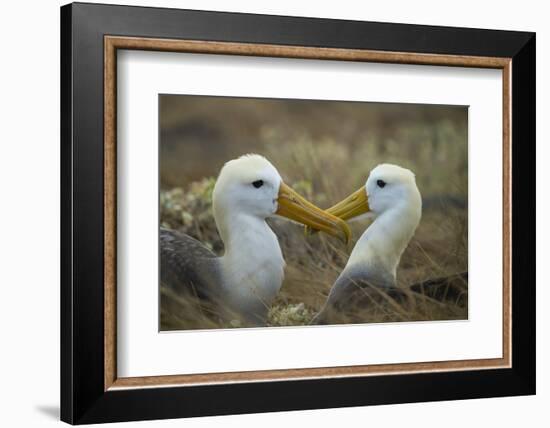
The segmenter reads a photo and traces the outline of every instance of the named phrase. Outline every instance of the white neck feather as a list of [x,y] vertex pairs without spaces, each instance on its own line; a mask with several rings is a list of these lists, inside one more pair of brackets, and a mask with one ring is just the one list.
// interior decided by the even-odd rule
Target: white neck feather
[[419,223],[421,215],[421,202],[412,204],[403,202],[379,215],[363,234],[358,241],[351,254],[345,269],[358,269],[365,274],[373,276],[372,280],[381,281],[389,279],[395,284],[397,267],[404,251],[415,231]]
[[223,286],[229,299],[238,307],[255,306],[260,301],[268,307],[282,286],[285,262],[276,236],[263,218],[240,213],[232,216],[224,216],[222,221],[217,221],[219,230],[225,247],[225,253],[221,258],[224,282]]

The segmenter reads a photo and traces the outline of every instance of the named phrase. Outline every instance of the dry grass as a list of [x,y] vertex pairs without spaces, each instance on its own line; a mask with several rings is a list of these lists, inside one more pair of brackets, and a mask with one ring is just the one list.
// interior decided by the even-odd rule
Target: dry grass
[[[170,147],[161,153],[162,188],[161,193],[161,224],[184,232],[198,239],[219,254],[223,253],[223,245],[216,230],[211,209],[211,195],[215,172],[203,175],[195,171],[201,162],[205,163],[204,171],[218,170],[223,161],[251,151],[265,155],[280,171],[285,181],[306,197],[321,207],[328,207],[364,184],[370,169],[382,162],[396,163],[414,171],[423,197],[423,217],[414,237],[403,255],[398,271],[398,281],[402,286],[433,278],[443,277],[468,270],[467,171],[467,125],[465,112],[451,109],[446,112],[435,109],[372,108],[358,116],[357,110],[344,103],[334,106],[329,120],[322,122],[306,109],[294,110],[295,122],[290,121],[285,110],[262,104],[251,111],[245,102],[241,107],[223,110],[214,102],[205,105],[217,106],[209,110],[202,104],[194,114],[202,118],[200,130],[193,138],[212,142],[213,152],[205,159],[200,151],[192,149],[184,155],[180,151],[190,140],[185,132],[178,137],[177,129],[183,125],[175,119],[185,117],[186,110],[170,101],[164,109],[169,113],[164,119],[166,134],[162,143]],[[323,233],[306,237],[301,227],[281,219],[271,219],[270,223],[278,237],[287,264],[283,286],[269,313],[268,326],[308,325],[325,301],[331,286],[346,262],[354,242],[348,247]],[[467,305],[464,301],[443,303],[422,295],[417,295],[409,301],[397,303],[389,299],[378,299],[338,322],[386,322],[463,319],[467,318]],[[161,330],[242,327],[238,321],[223,323],[211,309],[174,295],[165,287],[161,286]],[[240,114],[248,119],[246,127],[239,127],[234,123],[219,119],[227,112],[234,120]],[[367,222],[351,223],[354,239],[358,238],[367,226]],[[195,158],[195,169],[185,167],[185,159]],[[220,135],[225,136],[232,144],[216,144]],[[272,123],[260,119],[269,116],[279,119]],[[168,131],[177,125],[172,135]],[[193,115],[192,124],[199,119]]]

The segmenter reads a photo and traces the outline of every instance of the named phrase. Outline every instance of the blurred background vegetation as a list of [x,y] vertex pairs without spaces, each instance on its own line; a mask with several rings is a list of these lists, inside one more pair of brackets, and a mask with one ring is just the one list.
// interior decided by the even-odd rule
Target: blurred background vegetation
[[[423,199],[423,215],[419,228],[404,254],[398,270],[398,281],[401,285],[467,271],[468,124],[468,107],[453,106],[239,98],[175,95],[160,95],[160,137],[161,225],[180,230],[198,239],[219,254],[223,254],[223,245],[216,230],[211,209],[211,196],[216,176],[225,162],[246,153],[262,154],[273,163],[287,183],[320,207],[327,208],[364,184],[371,169],[380,163],[394,163],[413,170]],[[274,218],[270,223],[278,236],[287,265],[282,291],[270,312],[269,325],[306,325],[323,303],[333,282],[345,264],[351,249],[321,233],[305,238],[302,227]],[[402,311],[383,305],[366,311],[363,318],[367,322],[467,319],[467,304],[440,303],[427,301]],[[161,329],[233,327],[193,313],[193,305],[187,305],[161,286]],[[368,225],[368,220],[351,224],[355,241]]]

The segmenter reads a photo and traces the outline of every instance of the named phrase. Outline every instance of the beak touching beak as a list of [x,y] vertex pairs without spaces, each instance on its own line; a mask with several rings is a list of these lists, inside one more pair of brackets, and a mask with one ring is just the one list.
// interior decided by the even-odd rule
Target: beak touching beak
[[351,234],[349,227],[343,220],[334,215],[327,213],[309,202],[286,184],[281,182],[278,195],[278,209],[276,214],[301,223],[315,230],[319,230],[341,239],[344,243],[348,244]]
[[366,213],[370,211],[365,187],[364,186],[346,198],[330,208],[325,211],[344,220],[348,220]]

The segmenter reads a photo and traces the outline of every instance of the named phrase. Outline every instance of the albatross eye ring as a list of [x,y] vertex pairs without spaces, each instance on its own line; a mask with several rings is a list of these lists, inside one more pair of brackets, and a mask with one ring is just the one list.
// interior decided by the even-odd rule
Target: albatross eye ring
[[377,180],[377,183],[378,187],[383,188],[386,186],[386,182],[382,180]]
[[252,184],[255,188],[259,188],[263,186],[264,183],[263,180],[257,180],[252,183]]

